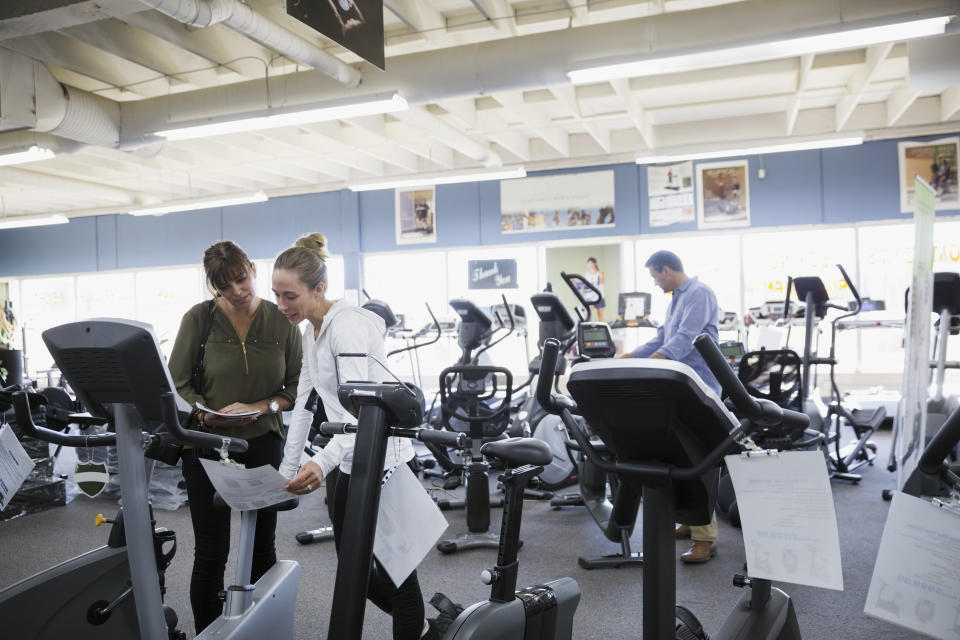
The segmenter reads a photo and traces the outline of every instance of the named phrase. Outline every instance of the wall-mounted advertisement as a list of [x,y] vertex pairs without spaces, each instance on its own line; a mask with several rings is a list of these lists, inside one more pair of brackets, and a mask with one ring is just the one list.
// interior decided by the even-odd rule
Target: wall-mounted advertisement
[[517,272],[517,261],[513,259],[497,259],[493,260],[468,260],[468,289],[518,289]]
[[960,137],[952,137],[928,142],[899,142],[898,147],[900,198],[900,212],[906,214],[913,213],[914,208],[915,186],[914,176],[918,175],[930,184],[935,194],[935,209],[939,210],[960,208],[960,197],[958,197],[958,157],[960,157]]
[[286,0],[286,8],[287,14],[306,24],[382,70],[385,68],[383,11],[383,3],[378,0]]
[[614,171],[593,171],[584,173],[564,174],[501,181],[501,232],[506,233],[569,230],[615,226],[614,199]]
[[395,215],[396,243],[399,244],[436,243],[436,228],[435,187],[422,187],[417,189],[405,190],[396,190]]
[[713,229],[749,226],[750,220],[748,181],[749,169],[747,160],[700,164],[697,167],[697,205],[699,229]]
[[647,169],[650,227],[653,228],[694,221],[693,166],[692,161],[658,165],[648,165]]

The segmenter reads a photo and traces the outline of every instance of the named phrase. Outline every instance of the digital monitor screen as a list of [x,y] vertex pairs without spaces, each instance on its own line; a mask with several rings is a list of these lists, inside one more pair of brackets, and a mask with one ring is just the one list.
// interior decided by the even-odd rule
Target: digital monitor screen
[[619,316],[624,320],[637,320],[645,318],[650,314],[651,298],[650,293],[634,292],[619,294]]
[[727,358],[734,357],[739,357],[745,355],[745,350],[743,344],[739,342],[727,342],[720,344],[721,353]]

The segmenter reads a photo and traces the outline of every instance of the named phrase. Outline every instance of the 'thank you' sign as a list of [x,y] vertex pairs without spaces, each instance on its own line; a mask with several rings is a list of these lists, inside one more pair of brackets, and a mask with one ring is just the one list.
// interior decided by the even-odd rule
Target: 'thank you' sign
[[468,289],[518,289],[517,278],[517,263],[515,259],[499,259],[495,260],[468,260]]

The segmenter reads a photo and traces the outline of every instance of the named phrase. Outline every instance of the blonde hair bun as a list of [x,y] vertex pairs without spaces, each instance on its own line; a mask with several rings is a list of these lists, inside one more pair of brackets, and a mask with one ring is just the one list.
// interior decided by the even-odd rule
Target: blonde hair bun
[[327,240],[325,236],[318,231],[299,237],[293,246],[306,249],[317,254],[324,262],[330,255],[327,250]]

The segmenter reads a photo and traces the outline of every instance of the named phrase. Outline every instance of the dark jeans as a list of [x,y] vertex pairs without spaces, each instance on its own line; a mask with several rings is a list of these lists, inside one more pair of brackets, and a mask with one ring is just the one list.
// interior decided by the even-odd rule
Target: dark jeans
[[[224,573],[229,553],[231,510],[213,507],[214,489],[198,460],[196,449],[186,449],[182,459],[183,474],[186,483],[195,541],[194,563],[191,577],[190,596],[196,630],[198,634],[222,613],[223,604],[218,595],[224,588]],[[251,581],[256,582],[277,560],[274,542],[277,517],[276,511],[258,512],[253,551]],[[268,464],[278,468],[283,456],[283,441],[275,434],[270,433],[249,440],[248,452],[232,454],[233,459],[244,464],[250,469]]]
[[[379,608],[393,617],[393,640],[419,640],[422,632],[425,613],[423,599],[416,570],[397,588],[380,564],[374,558],[368,589],[368,599]],[[338,476],[334,497],[333,522],[336,548],[339,552],[341,532],[345,515],[350,476],[341,471]]]

